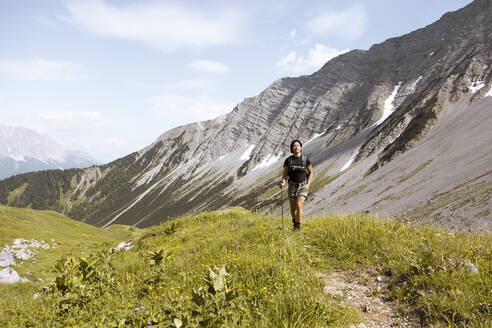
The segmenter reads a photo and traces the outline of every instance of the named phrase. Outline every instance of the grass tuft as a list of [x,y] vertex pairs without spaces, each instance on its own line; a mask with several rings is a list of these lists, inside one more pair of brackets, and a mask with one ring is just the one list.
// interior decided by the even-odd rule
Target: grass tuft
[[[401,223],[381,220],[362,215],[328,216],[307,220],[300,232],[279,230],[280,219],[251,213],[241,208],[231,208],[226,210],[181,217],[163,224],[138,231],[131,249],[110,254],[108,249],[133,233],[130,228],[115,227],[112,242],[108,242],[108,230],[96,229],[86,236],[100,236],[99,245],[88,252],[86,246],[75,243],[69,254],[45,261],[52,263],[52,278],[44,281],[0,286],[3,297],[0,301],[0,327],[64,327],[68,326],[87,327],[228,327],[345,327],[359,322],[361,317],[358,309],[342,304],[323,293],[324,282],[319,274],[367,267],[390,278],[391,285],[390,298],[400,304],[402,313],[418,310],[425,324],[478,327],[491,325],[492,275],[492,236],[486,235],[449,233],[428,227],[413,227]],[[33,300],[35,292],[41,292],[41,296]]]

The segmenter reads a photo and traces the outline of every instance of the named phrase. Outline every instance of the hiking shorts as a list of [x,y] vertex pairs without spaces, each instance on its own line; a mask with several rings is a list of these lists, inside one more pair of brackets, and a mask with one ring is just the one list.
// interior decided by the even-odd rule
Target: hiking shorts
[[299,183],[289,182],[288,187],[288,194],[289,198],[296,198],[299,196],[303,196],[307,198],[308,194],[308,189],[307,182],[303,182]]

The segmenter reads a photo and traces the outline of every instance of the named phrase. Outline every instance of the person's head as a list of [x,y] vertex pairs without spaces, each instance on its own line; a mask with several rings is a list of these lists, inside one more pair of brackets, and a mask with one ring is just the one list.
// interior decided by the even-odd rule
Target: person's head
[[291,142],[290,147],[290,149],[291,153],[294,153],[294,145],[297,143],[300,147],[302,151],[302,142],[300,140],[296,139],[295,139]]

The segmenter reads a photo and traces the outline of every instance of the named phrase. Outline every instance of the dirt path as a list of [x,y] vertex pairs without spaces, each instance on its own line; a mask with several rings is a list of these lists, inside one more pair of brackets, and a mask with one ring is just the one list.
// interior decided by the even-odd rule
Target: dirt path
[[325,283],[324,292],[339,300],[341,304],[353,306],[360,310],[362,317],[362,323],[356,326],[354,325],[350,328],[361,328],[412,327],[423,327],[418,317],[413,315],[409,316],[401,317],[394,312],[395,304],[384,299],[384,295],[389,291],[389,278],[375,275],[365,271],[359,270],[357,271],[349,271],[335,272],[322,276]]

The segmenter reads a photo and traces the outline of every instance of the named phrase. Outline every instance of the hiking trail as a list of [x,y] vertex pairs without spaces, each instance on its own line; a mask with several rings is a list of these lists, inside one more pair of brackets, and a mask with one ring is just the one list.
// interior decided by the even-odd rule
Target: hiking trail
[[388,301],[385,297],[389,290],[389,278],[372,273],[366,270],[352,270],[332,272],[328,274],[319,274],[324,281],[324,293],[331,296],[342,304],[352,306],[360,310],[362,322],[356,325],[351,325],[350,328],[379,328],[402,327],[422,327],[419,317],[415,314],[407,314],[402,317],[395,313],[397,303],[393,301]]

